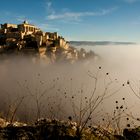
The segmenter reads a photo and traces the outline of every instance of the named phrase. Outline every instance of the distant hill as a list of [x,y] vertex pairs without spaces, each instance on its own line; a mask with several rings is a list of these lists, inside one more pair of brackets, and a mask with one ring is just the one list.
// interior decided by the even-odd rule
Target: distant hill
[[132,45],[137,43],[133,42],[119,42],[105,41],[70,41],[70,44],[73,46],[82,46],[80,45],[84,46],[82,45],[91,46],[104,45],[111,45],[109,44],[117,45]]

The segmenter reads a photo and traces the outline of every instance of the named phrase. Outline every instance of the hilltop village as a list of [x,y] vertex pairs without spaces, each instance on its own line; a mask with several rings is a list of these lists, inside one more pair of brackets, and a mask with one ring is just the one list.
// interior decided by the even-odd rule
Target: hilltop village
[[12,24],[4,23],[6,24],[1,24],[0,33],[0,55],[5,54],[20,54],[35,55],[39,57],[40,58],[48,58],[52,63],[58,61],[68,61],[73,62],[78,60],[82,60],[86,58],[92,57],[95,55],[94,52],[90,51],[91,52],[87,52],[83,49],[81,49],[79,50],[69,45],[69,41],[68,43],[62,36],[59,36],[57,32],[52,33],[50,32],[44,32],[40,29],[34,25],[30,24],[26,21],[23,22],[23,23],[16,25],[18,24]]

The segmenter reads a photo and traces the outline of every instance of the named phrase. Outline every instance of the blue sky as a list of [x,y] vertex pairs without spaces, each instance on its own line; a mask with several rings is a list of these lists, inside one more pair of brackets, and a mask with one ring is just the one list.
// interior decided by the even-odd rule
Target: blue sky
[[29,22],[38,26],[45,31],[57,32],[68,40],[76,40],[99,41],[123,41],[136,42],[140,42],[140,0],[26,0],[22,1],[16,0],[7,0],[1,1],[0,8],[0,23],[6,23],[4,22],[14,23],[20,23],[25,19],[29,21]]

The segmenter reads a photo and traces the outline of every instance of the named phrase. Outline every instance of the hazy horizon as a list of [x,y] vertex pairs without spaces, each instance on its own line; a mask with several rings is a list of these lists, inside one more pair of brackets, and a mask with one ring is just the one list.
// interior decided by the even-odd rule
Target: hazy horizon
[[[99,115],[93,115],[93,121],[97,122],[101,120],[103,116],[105,117],[107,112],[111,116],[115,108],[115,102],[118,101],[122,105],[124,105],[128,107],[127,113],[133,114],[138,119],[140,115],[139,111],[140,99],[136,97],[132,91],[127,84],[128,79],[139,96],[140,64],[140,58],[139,54],[140,50],[140,44],[132,45],[115,45],[109,44],[111,45],[89,46],[88,47],[100,56],[95,59],[89,59],[84,61],[80,61],[73,64],[60,63],[56,64],[46,64],[40,60],[35,62],[27,57],[19,56],[7,56],[7,59],[3,60],[0,60],[0,67],[1,71],[0,76],[1,77],[0,84],[0,91],[2,94],[0,95],[1,105],[0,104],[1,109],[5,108],[4,112],[6,113],[9,104],[13,104],[14,100],[19,99],[16,101],[19,101],[21,97],[25,96],[25,100],[19,109],[17,113],[17,117],[24,121],[26,117],[29,120],[36,117],[36,100],[32,97],[39,97],[41,93],[45,90],[47,90],[44,97],[40,99],[41,103],[41,107],[43,110],[41,110],[43,116],[51,117],[51,112],[48,111],[52,106],[55,116],[59,118],[59,119],[66,118],[73,113],[72,108],[72,102],[79,106],[81,96],[80,91],[83,90],[82,96],[89,98],[91,93],[94,89],[94,79],[91,74],[96,75],[97,70],[98,72],[99,70],[97,91],[94,97],[97,97],[104,92],[105,88],[104,81],[106,78],[106,82],[113,81],[107,92],[107,98],[109,95],[109,98],[105,99],[95,112]],[[59,105],[61,107],[61,111],[57,114]],[[119,91],[112,95],[112,93],[117,90]],[[122,99],[122,98],[125,98],[125,105]],[[136,121],[135,125],[138,123]],[[85,104],[85,101],[82,102]],[[43,111],[46,109],[46,112]],[[101,67],[101,69],[98,68]],[[105,74],[108,73],[108,75]],[[74,99],[71,98],[74,97]]]

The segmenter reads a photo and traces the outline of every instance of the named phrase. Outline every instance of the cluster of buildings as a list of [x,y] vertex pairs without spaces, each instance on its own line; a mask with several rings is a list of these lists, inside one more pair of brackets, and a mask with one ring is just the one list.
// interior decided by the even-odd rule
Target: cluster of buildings
[[[1,24],[0,33],[0,52],[1,54],[6,53],[13,53],[13,52],[18,54],[20,53],[29,54],[36,54],[41,57],[44,58],[48,58],[53,62],[61,60],[67,60],[74,61],[78,59],[78,50],[73,47],[70,47],[69,42],[68,42],[61,36],[59,36],[57,32],[52,33],[50,32],[44,32],[40,29],[38,28],[34,25],[30,24],[26,21],[23,22],[23,23],[16,25],[18,24],[12,24],[4,23],[6,24]],[[84,59],[85,55],[85,52],[83,52],[82,56]]]

